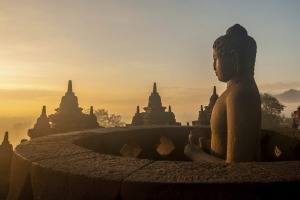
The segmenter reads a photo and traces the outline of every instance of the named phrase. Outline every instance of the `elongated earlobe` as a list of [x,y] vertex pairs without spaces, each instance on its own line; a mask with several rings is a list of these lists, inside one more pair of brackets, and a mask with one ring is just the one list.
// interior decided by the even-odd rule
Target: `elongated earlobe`
[[235,63],[236,73],[239,74],[240,73],[239,64],[239,58],[238,51],[236,50],[232,50],[231,53],[233,57],[234,63]]

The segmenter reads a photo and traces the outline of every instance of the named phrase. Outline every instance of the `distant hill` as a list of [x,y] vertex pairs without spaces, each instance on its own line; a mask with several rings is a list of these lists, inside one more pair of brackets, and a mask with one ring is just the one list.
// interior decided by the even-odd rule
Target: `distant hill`
[[300,105],[300,90],[291,89],[289,90],[284,92],[280,94],[274,95],[272,95],[280,101],[288,103],[294,103],[299,102]]

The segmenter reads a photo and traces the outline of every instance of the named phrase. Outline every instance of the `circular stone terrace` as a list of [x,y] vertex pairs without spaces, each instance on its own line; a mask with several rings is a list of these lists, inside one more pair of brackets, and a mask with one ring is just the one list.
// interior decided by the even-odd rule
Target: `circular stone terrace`
[[[260,162],[229,164],[221,164],[193,162],[188,161],[183,152],[190,131],[196,127],[182,126],[151,126],[147,127],[105,128],[59,134],[38,138],[18,145],[15,150],[12,163],[10,188],[8,199],[283,199],[290,198],[294,195],[298,196],[300,185],[300,161]],[[201,127],[197,130],[204,135],[210,134],[210,129],[206,127]]]

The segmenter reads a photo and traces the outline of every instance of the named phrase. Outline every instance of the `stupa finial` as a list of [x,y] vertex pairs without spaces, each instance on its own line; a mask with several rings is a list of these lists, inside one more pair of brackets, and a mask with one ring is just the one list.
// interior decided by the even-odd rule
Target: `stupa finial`
[[153,93],[157,93],[157,89],[156,82],[154,82],[153,91]]
[[69,80],[68,85],[68,93],[72,93],[73,92],[72,85],[72,80]]
[[44,105],[42,109],[41,117],[42,116],[46,116],[46,106]]
[[2,144],[9,144],[8,135],[8,131],[6,131],[4,137]]
[[93,115],[94,114],[93,110],[93,106],[90,106],[90,115]]

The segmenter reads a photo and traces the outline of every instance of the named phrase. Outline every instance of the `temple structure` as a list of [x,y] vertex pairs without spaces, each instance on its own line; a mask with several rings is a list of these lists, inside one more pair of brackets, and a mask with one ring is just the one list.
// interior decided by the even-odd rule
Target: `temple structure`
[[176,121],[175,116],[171,109],[171,106],[169,106],[169,109],[166,113],[165,109],[167,108],[162,106],[161,98],[158,92],[157,93],[157,89],[156,82],[155,84],[154,82],[153,91],[149,97],[148,107],[144,107],[145,112],[140,112],[139,106],[137,106],[137,110],[132,120],[132,126],[151,125],[180,125],[180,123]]
[[88,114],[86,121],[87,119],[86,125],[86,129],[89,129],[96,128],[100,127],[98,121],[97,123],[97,118],[93,111],[93,106],[90,107],[90,111],[89,116]]
[[133,117],[132,121],[132,125],[138,126],[143,125],[143,118],[141,112],[140,114],[140,110],[139,106],[137,106],[137,110],[134,116]]
[[74,93],[72,86],[72,82],[73,81],[69,80],[67,93],[62,97],[61,102],[59,108],[55,109],[56,113],[49,116],[49,118],[52,123],[52,128],[56,129],[59,133],[66,132],[82,130],[89,128],[98,128],[99,126],[97,119],[94,115],[93,113],[93,109],[91,109],[92,114],[88,115],[84,114],[82,111],[83,109],[79,107],[77,95],[76,97]]
[[38,137],[39,137],[56,133],[56,130],[52,128],[51,127],[49,119],[46,113],[46,106],[43,106],[41,115],[40,116],[37,120],[37,121],[33,128],[28,130],[28,136],[32,139]]
[[217,93],[216,92],[216,86],[214,86],[213,93],[211,97],[210,98],[208,106],[205,106],[203,110],[203,105],[201,105],[201,110],[199,112],[198,119],[192,122],[193,126],[202,125],[210,125],[210,120],[212,111],[216,101],[217,101],[218,97]]
[[0,159],[1,157],[0,161],[1,160],[4,158],[2,157],[6,157],[10,155],[12,156],[13,151],[13,147],[10,143],[9,140],[9,136],[8,132],[5,132],[4,138],[1,145],[0,146]]
[[10,175],[11,165],[13,153],[13,146],[10,144],[8,136],[9,138],[9,136],[8,132],[6,132],[2,143],[0,146],[0,199],[5,199],[8,192],[9,185],[9,181]]
[[293,126],[292,124],[293,128],[300,129],[300,105],[295,112],[294,110],[293,122]]

